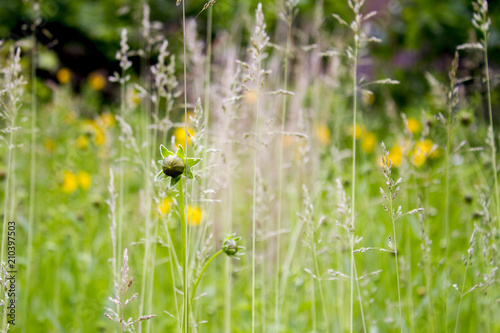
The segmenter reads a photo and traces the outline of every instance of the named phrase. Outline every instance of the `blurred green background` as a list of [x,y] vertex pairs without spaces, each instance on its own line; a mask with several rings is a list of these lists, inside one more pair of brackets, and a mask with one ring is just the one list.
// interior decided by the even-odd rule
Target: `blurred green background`
[[[424,72],[429,71],[442,80],[446,74],[456,47],[466,42],[475,40],[479,37],[470,23],[472,15],[472,0],[371,0],[366,3],[364,11],[377,10],[379,14],[365,27],[374,35],[382,39],[382,44],[371,46],[370,55],[373,65],[367,70],[377,77],[391,77],[404,83],[390,90],[398,106],[403,107],[417,103],[429,88],[424,77]],[[143,1],[121,0],[90,1],[86,0],[45,0],[40,2],[43,22],[37,38],[56,52],[61,66],[68,67],[72,72],[85,76],[96,70],[105,69],[109,74],[118,67],[114,58],[120,36],[118,32],[124,27],[129,28],[131,35],[130,42],[133,50],[141,46],[141,37],[139,32]],[[294,24],[297,29],[306,29],[313,24],[316,8],[323,8],[323,25],[326,32],[342,35],[348,33],[328,14],[337,13],[343,17],[350,17],[350,12],[344,1],[324,1],[300,0],[298,6],[300,14]],[[248,25],[243,33],[249,33],[252,14],[258,1],[235,1],[217,1],[213,9],[213,35],[230,30],[236,24]],[[24,1],[0,0],[0,38],[19,38],[30,34],[24,29],[33,15],[32,4]],[[182,8],[176,5],[174,0],[165,1],[153,0],[147,2],[151,8],[151,21],[162,22],[161,30],[170,42],[170,49],[177,53],[181,52],[181,26]],[[500,1],[489,1],[489,10],[493,26],[490,38],[490,55],[493,80],[498,79],[500,52],[500,40],[499,29]],[[279,12],[283,5],[281,1],[263,1],[266,9],[265,15],[270,32],[275,31]],[[480,75],[482,58],[479,54],[476,62],[470,61],[462,67],[463,75]],[[199,13],[205,2],[201,0],[186,1],[187,17],[194,17]],[[206,40],[206,11],[198,17],[197,21],[200,40]],[[498,104],[498,94],[494,94],[494,105]],[[468,59],[474,59],[474,54],[468,54]]]

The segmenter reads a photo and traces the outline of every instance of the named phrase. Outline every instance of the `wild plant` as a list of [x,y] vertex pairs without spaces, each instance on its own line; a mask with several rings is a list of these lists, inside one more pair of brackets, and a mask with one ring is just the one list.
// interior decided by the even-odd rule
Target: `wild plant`
[[[268,72],[263,69],[263,61],[267,56],[265,50],[269,43],[270,39],[266,32],[266,26],[262,9],[262,5],[260,2],[257,7],[256,14],[255,28],[251,38],[251,43],[248,51],[251,55],[251,63],[239,62],[244,69],[243,86],[246,91],[254,89],[256,96],[254,122],[254,155],[253,179],[252,230],[252,333],[255,332],[255,279],[256,267],[255,263],[256,253],[256,205],[257,183],[257,174],[258,140],[259,122],[261,107],[261,88],[263,87],[264,79]],[[248,82],[252,82],[253,88],[248,87]]]
[[114,284],[115,292],[114,297],[109,297],[110,301],[118,306],[118,312],[108,307],[107,310],[108,312],[104,314],[107,318],[115,322],[119,326],[120,332],[135,332],[134,324],[147,320],[153,319],[157,315],[142,315],[135,319],[130,318],[125,320],[125,310],[128,304],[129,304],[137,298],[138,293],[133,294],[129,299],[127,294],[130,289],[133,282],[133,278],[129,276],[128,256],[126,248],[123,254],[123,265],[121,268],[121,281],[115,281]]
[[[312,260],[314,268],[312,270],[305,267],[305,271],[313,277],[313,281],[317,279],[319,288],[321,304],[324,318],[324,327],[328,332],[329,328],[329,323],[322,283],[323,275],[320,271],[318,260],[318,246],[321,244],[323,235],[320,229],[324,223],[325,217],[321,217],[318,221],[315,222],[314,207],[305,184],[303,187],[303,208],[302,213],[296,213],[303,222],[305,226],[304,232],[305,236],[304,241],[307,247],[311,250],[312,256]],[[315,332],[317,328],[316,319],[317,318],[313,317],[313,329]]]
[[401,299],[400,277],[400,273],[398,255],[397,235],[396,228],[396,221],[406,215],[416,214],[424,209],[420,208],[414,209],[404,213],[403,213],[401,205],[396,209],[394,206],[394,200],[397,196],[400,190],[400,185],[402,182],[402,177],[395,181],[392,177],[392,162],[389,157],[389,153],[386,148],[384,143],[382,142],[383,157],[382,158],[382,169],[386,182],[387,189],[384,192],[384,189],[380,188],[380,192],[383,198],[387,201],[388,205],[383,204],[384,211],[386,211],[391,219],[393,232],[393,237],[389,236],[389,241],[388,245],[395,255],[395,261],[397,282],[399,317],[399,325],[402,333],[404,323],[403,321]]

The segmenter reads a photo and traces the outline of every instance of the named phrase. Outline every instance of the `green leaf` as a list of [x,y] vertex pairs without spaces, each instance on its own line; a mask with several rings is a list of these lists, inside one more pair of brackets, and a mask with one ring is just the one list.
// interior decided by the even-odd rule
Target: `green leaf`
[[180,145],[178,146],[178,150],[176,154],[176,155],[183,160],[185,160],[186,156],[185,158],[185,153],[183,148],[182,145]]
[[186,177],[189,179],[194,179],[194,177],[191,170],[189,166],[186,166],[185,171]]
[[162,170],[156,175],[156,176],[154,180],[156,182],[163,180],[167,177],[166,176]]
[[199,158],[187,158],[186,161],[186,163],[189,168],[194,166],[198,164],[203,159]]
[[179,176],[175,178],[171,178],[170,185],[169,187],[172,188],[181,180],[181,176]]
[[171,155],[174,155],[174,153],[169,150],[164,146],[161,143],[160,148],[160,152],[162,157],[165,158]]

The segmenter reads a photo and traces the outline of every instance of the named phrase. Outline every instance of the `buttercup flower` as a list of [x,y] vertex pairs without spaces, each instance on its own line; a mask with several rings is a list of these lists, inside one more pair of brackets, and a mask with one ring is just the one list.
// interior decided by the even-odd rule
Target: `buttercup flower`
[[323,145],[327,145],[330,141],[331,139],[331,135],[329,129],[326,125],[322,124],[320,124],[315,127],[315,134],[317,138],[319,143]]
[[413,134],[419,133],[421,129],[421,124],[419,120],[415,118],[411,117],[410,116],[407,120],[407,126],[409,131]]
[[373,152],[375,148],[376,144],[376,137],[374,133],[372,132],[367,132],[363,135],[361,143],[361,147],[364,152],[369,154]]
[[70,171],[66,170],[63,173],[63,180],[61,186],[61,190],[65,193],[70,194],[74,192],[77,189],[78,185],[78,181],[77,176]]
[[85,190],[87,190],[90,188],[91,184],[91,177],[89,173],[85,171],[79,171],[77,174],[78,183],[81,188]]
[[186,218],[190,226],[197,226],[201,223],[202,217],[202,211],[199,207],[195,206],[188,206],[186,216]]
[[158,206],[158,209],[161,216],[166,216],[166,214],[170,211],[173,200],[171,198],[167,197],[165,198],[164,198]]
[[88,139],[85,135],[81,135],[77,138],[76,143],[77,147],[81,149],[85,149],[88,145]]
[[400,166],[403,158],[403,148],[399,145],[394,145],[389,151],[389,158],[392,162],[393,166],[398,167]]
[[101,74],[96,72],[89,74],[88,80],[90,87],[94,90],[98,91],[103,89],[106,85],[106,78]]
[[69,69],[65,67],[62,68],[57,71],[56,75],[57,79],[59,82],[59,83],[64,84],[68,83],[71,79],[71,73]]
[[[365,130],[365,127],[361,125],[357,124],[356,123],[355,131],[355,135],[356,139],[360,139],[362,136]],[[351,137],[353,134],[353,128],[351,125],[349,128],[349,132],[348,132]]]
[[[179,127],[174,130],[174,134],[175,140],[177,145],[184,144],[185,144],[186,140],[186,129],[183,127]],[[191,135],[187,137],[187,143],[189,144],[191,143],[191,139],[190,136],[193,136],[194,136],[195,131],[191,128],[187,128],[187,132]]]

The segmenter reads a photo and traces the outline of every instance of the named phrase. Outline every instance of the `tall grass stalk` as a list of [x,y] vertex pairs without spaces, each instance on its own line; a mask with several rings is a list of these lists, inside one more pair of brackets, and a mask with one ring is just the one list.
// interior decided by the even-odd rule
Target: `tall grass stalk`
[[[189,256],[188,249],[188,228],[189,230],[188,222],[185,216],[185,208],[187,205],[187,199],[184,198],[184,191],[188,192],[188,185],[182,177],[178,187],[179,193],[179,202],[182,231],[183,267],[183,296],[184,300],[183,311],[183,328],[185,333],[189,332],[189,324],[190,310],[189,306],[188,267],[188,260]],[[184,121],[185,131],[185,156],[188,157],[188,141],[187,122],[188,118],[187,107],[187,65],[186,42],[186,23],[185,0],[182,0],[182,15],[183,37],[183,58],[184,90],[184,115],[185,123]]]
[[33,229],[35,214],[35,206],[36,202],[35,197],[36,184],[37,146],[37,95],[36,97],[37,83],[36,71],[37,63],[37,44],[36,31],[39,21],[39,4],[35,2],[34,7],[36,14],[35,22],[32,25],[31,48],[31,134],[30,157],[30,175],[29,206],[27,242],[26,272],[25,291],[23,299],[25,310],[23,329],[24,333],[26,330],[29,311],[29,296],[31,280],[33,245]]
[[[284,148],[287,102],[287,96],[286,92],[283,96],[281,116],[281,130],[278,168],[279,172],[278,191],[278,205],[277,228],[276,253],[276,271],[275,308],[275,329],[280,332],[280,315],[279,311],[280,295],[280,277],[281,259],[280,255],[281,247],[282,203],[283,191],[284,172],[283,170]],[[283,65],[283,85],[285,93],[288,89],[289,57],[292,39],[292,27],[295,2],[291,1],[287,1],[284,5],[287,11],[286,14],[287,33]]]

